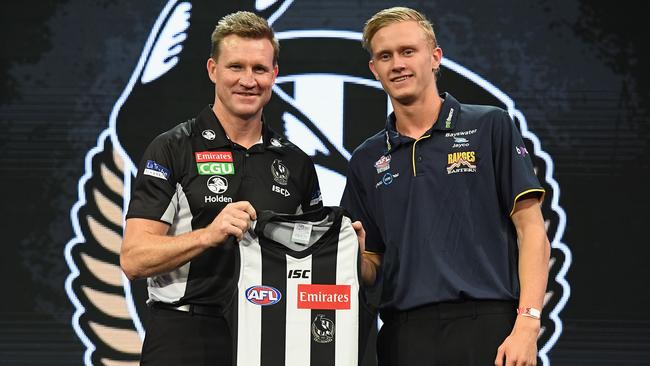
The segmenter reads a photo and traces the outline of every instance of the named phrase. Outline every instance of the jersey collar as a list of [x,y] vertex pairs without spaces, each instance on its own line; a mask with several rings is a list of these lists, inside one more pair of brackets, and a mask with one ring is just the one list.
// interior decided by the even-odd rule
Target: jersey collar
[[[439,95],[444,99],[437,121],[424,135],[428,135],[436,131],[450,131],[454,130],[460,111],[460,103],[450,94],[446,92]],[[388,154],[396,149],[400,145],[413,141],[413,139],[409,137],[401,135],[396,129],[396,119],[395,114],[393,111],[387,118],[385,132],[386,154]]]
[[[196,119],[197,123],[197,130],[195,133],[198,138],[202,140],[207,149],[228,148],[233,148],[233,143],[226,134],[221,123],[216,116],[212,109],[212,105],[208,105],[200,112]],[[253,152],[258,151],[262,151],[265,149],[278,150],[288,143],[279,135],[268,127],[267,123],[264,122],[264,117],[262,117],[262,131],[261,142],[252,146],[249,151]]]

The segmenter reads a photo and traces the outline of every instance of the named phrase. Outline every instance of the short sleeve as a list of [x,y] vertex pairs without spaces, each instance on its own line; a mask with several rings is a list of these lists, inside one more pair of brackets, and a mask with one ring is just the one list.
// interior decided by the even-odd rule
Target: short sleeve
[[506,214],[511,215],[518,199],[530,193],[536,195],[541,199],[543,198],[545,191],[541,186],[535,173],[530,155],[524,143],[521,135],[514,122],[506,112],[502,111],[493,124],[493,150],[496,169],[497,186],[499,190],[502,207],[506,208]]
[[132,191],[128,210],[126,218],[145,218],[164,222],[171,225],[176,211],[175,197],[176,189],[176,172],[177,166],[174,162],[169,140],[164,133],[153,140],[147,148],[139,165]]
[[361,221],[366,232],[365,249],[371,252],[383,253],[385,250],[385,244],[382,239],[369,207],[371,203],[355,173],[352,159],[347,170],[347,174],[346,185],[341,199],[340,206],[346,209],[350,214],[354,221]]
[[301,204],[301,208],[303,212],[305,212],[319,209],[323,207],[323,201],[318,178],[313,162],[308,158],[307,168],[305,169],[306,175],[304,182],[306,184],[305,188],[305,192],[303,195],[303,200]]

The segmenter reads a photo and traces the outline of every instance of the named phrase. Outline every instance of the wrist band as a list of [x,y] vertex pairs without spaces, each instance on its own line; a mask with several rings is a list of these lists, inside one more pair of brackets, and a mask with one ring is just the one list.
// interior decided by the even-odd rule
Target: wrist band
[[532,318],[540,320],[541,316],[541,311],[538,309],[530,307],[526,307],[524,308],[518,308],[517,310],[517,314],[523,316]]

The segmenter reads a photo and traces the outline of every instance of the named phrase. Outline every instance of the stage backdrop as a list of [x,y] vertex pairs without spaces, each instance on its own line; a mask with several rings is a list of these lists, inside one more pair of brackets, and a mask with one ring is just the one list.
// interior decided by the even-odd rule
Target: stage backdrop
[[648,219],[650,81],[645,67],[649,60],[643,32],[643,15],[636,9],[606,2],[574,1],[561,3],[504,1],[491,3],[424,1],[178,1],[70,0],[51,4],[38,1],[3,4],[0,119],[0,156],[5,251],[1,261],[4,284],[0,306],[0,364],[136,364],[146,323],[144,281],[129,282],[118,269],[123,217],[135,171],[148,141],[171,126],[192,117],[213,99],[213,88],[205,72],[211,32],[219,17],[237,10],[253,11],[269,20],[281,43],[280,70],[272,100],[265,109],[266,121],[314,158],[326,205],[338,204],[345,182],[344,171],[352,151],[367,137],[381,129],[392,106],[367,67],[368,55],[360,46],[362,23],[380,8],[404,4],[422,11],[433,21],[444,57],[438,86],[463,102],[497,105],[507,110],[518,125],[540,181],[548,192],[542,208],[552,249],[539,345],[541,365],[633,365],[650,363],[650,300],[645,283],[650,271],[646,263],[650,251],[644,228]]

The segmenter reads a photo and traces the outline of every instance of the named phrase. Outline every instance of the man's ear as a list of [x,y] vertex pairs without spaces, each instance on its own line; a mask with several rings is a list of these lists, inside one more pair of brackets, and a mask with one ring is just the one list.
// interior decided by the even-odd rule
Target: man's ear
[[217,64],[215,60],[211,57],[207,60],[206,66],[209,78],[214,83],[216,83],[216,72]]
[[374,76],[376,80],[379,80],[379,78],[378,74],[375,69],[375,66],[373,60],[369,60],[368,65],[370,70]]
[[432,50],[431,55],[431,64],[432,70],[436,70],[440,68],[443,53],[441,48],[440,47],[436,47]]

